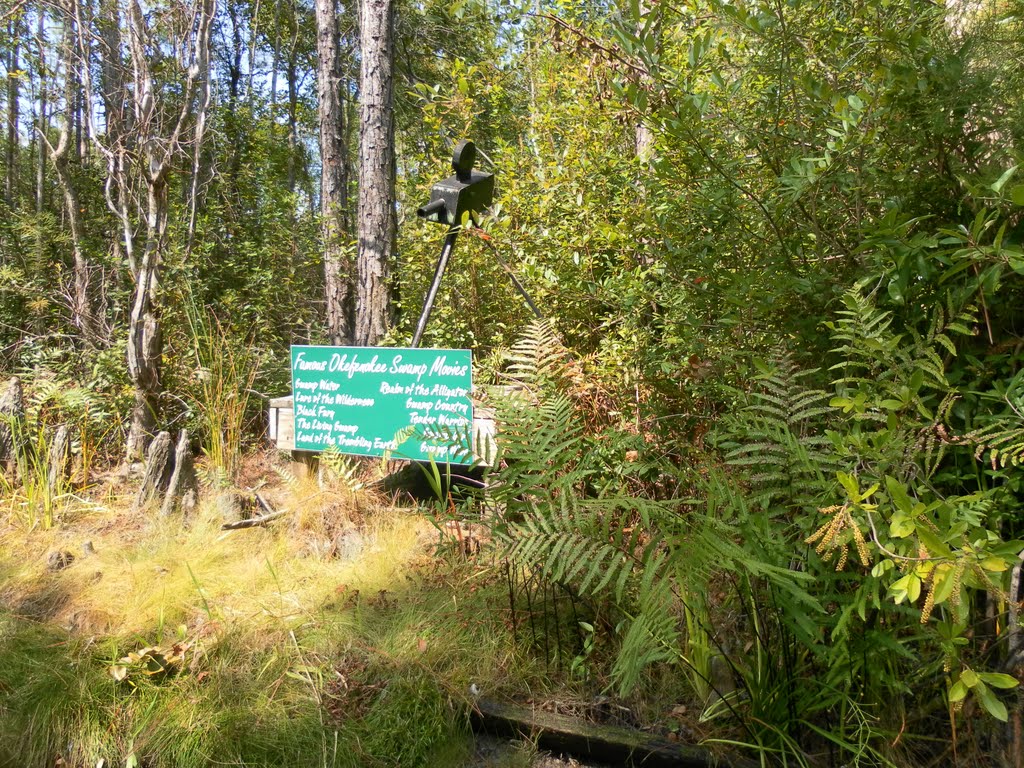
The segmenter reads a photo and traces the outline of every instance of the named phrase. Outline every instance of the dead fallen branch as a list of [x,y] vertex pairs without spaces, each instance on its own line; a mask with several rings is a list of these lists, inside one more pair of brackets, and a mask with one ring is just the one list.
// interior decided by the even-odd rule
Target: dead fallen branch
[[221,530],[236,530],[249,528],[263,526],[272,521],[289,514],[289,511],[281,511],[259,517],[221,524]]

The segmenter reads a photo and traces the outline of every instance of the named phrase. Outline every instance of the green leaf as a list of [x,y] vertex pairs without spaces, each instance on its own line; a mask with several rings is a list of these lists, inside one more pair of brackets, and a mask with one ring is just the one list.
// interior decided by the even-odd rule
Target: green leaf
[[890,522],[890,535],[895,538],[904,538],[914,532],[915,528],[914,522],[905,514],[899,513],[894,516]]
[[829,402],[830,407],[834,407],[841,408],[845,414],[853,410],[856,404],[852,399],[844,397],[833,397]]
[[954,557],[953,553],[945,543],[928,527],[924,523],[916,524],[918,538],[925,546],[932,555],[952,559]]
[[907,598],[910,587],[910,582],[912,578],[916,578],[911,574],[907,574],[889,586],[889,594],[897,605],[901,603]]
[[913,512],[913,504],[903,484],[890,476],[886,476],[885,481],[886,489],[893,502],[899,511],[909,515]]
[[1002,558],[993,556],[985,558],[980,564],[983,569],[990,572],[1002,572],[1007,570],[1009,566]]
[[855,476],[849,474],[844,472],[837,472],[837,478],[846,491],[849,498],[855,501],[859,501],[859,484]]
[[920,596],[922,584],[921,579],[917,576],[911,573],[908,581],[907,594],[910,602],[913,603],[917,601]]
[[1024,184],[1019,184],[1012,187],[1009,193],[1010,198],[1015,205],[1024,206]]
[[1018,166],[1014,165],[1004,172],[996,182],[991,185],[991,189],[997,194],[1001,192],[1003,188],[1012,177],[1018,168]]
[[972,670],[968,668],[963,671],[960,679],[967,687],[972,688],[978,684],[978,678],[976,673]]
[[979,673],[978,677],[988,685],[996,688],[1007,689],[1016,687],[1019,683],[1017,679],[1010,675],[1001,673],[984,672],[986,673]]
[[950,688],[948,696],[950,704],[958,702],[964,699],[968,692],[968,687],[962,682],[964,681],[958,679]]
[[974,689],[976,696],[988,713],[997,719],[1003,722],[1007,722],[1008,716],[1006,707],[984,683],[980,682]]
[[953,569],[949,566],[939,566],[936,570],[934,575],[933,600],[934,605],[939,605],[945,602],[952,594],[954,586],[954,580],[952,577]]

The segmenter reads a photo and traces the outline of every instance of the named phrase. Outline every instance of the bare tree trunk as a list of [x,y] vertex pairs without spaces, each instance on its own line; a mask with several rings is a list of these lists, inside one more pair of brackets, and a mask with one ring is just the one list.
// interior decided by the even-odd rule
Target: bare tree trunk
[[[650,127],[643,121],[643,117],[639,117],[635,127],[635,157],[644,162],[650,162],[653,156],[654,140],[654,135]],[[639,6],[643,19],[636,30],[637,35],[642,37],[646,32],[655,37],[656,43],[660,52],[661,45],[660,34],[652,28],[656,20],[652,16],[652,8],[650,0],[640,0]],[[650,87],[650,76],[641,77],[641,87]]]
[[187,123],[194,113],[194,95],[200,76],[208,71],[211,26],[215,10],[215,0],[199,0],[194,7],[196,18],[193,37],[184,41],[179,55],[186,65],[187,77],[181,93],[180,110],[169,118],[171,126],[170,130],[160,130],[166,104],[159,103],[146,50],[152,41],[139,0],[131,0],[128,27],[132,65],[135,76],[133,92],[139,144],[143,147],[143,176],[147,186],[146,241],[141,260],[135,273],[135,293],[129,321],[127,360],[135,396],[127,442],[127,456],[129,461],[143,454],[156,425],[161,387],[159,370],[162,347],[160,323],[161,297],[159,286],[160,268],[165,246],[168,210],[168,178],[173,157],[179,152]]
[[8,380],[6,388],[0,399],[0,473],[14,473],[17,469],[19,459],[26,447],[24,395],[20,379],[13,377]]
[[274,30],[270,92],[270,113],[272,122],[271,124],[276,127],[274,120],[276,116],[277,90],[278,82],[278,71],[280,63],[281,30],[280,21],[280,10],[281,0],[275,0],[274,23]]
[[[298,47],[298,26],[297,21],[295,28],[289,52],[287,75],[288,97],[288,123],[289,127],[288,142],[287,182],[289,193],[294,194],[297,184],[296,158],[297,148],[297,129],[298,75],[297,67]],[[292,7],[294,16],[294,4]]]
[[333,344],[348,344],[353,340],[351,296],[351,266],[345,254],[344,235],[347,229],[347,148],[345,144],[344,112],[341,96],[341,68],[338,23],[335,0],[316,0],[320,150],[322,167],[321,186],[321,207],[327,322],[329,336]]
[[70,471],[70,431],[68,425],[62,423],[55,431],[50,443],[47,464],[47,488],[52,498],[61,494],[66,487]]
[[361,345],[376,345],[387,332],[391,318],[389,274],[396,247],[395,174],[393,92],[393,48],[394,8],[391,0],[360,0],[360,45],[361,49],[359,155],[359,204],[358,208],[359,238],[357,264],[358,285],[357,289],[355,343]]
[[[5,199],[9,207],[13,209],[17,204],[15,191],[19,135],[18,128],[20,101],[20,82],[18,77],[7,76],[7,87],[8,106],[7,115],[6,167],[5,190]],[[9,34],[13,42],[8,56],[7,67],[8,74],[19,70],[20,21],[17,16],[8,23]]]
[[[39,107],[37,129],[39,138],[36,171],[35,196],[35,208],[37,216],[45,211],[45,171],[47,159],[47,145],[46,136],[48,125],[47,115],[48,103],[45,16],[44,10],[40,7],[37,11],[37,37],[38,55]],[[43,256],[43,229],[40,225],[37,229],[37,247],[40,269],[45,263]]]
[[189,443],[189,437],[186,430],[181,430],[174,455],[173,470],[161,508],[161,516],[166,517],[171,516],[179,509],[187,519],[195,507],[197,500],[198,486],[193,457]]
[[80,161],[88,158],[88,150],[89,144],[87,132],[84,127],[82,117],[84,98],[80,89],[76,89],[74,96],[74,116],[76,156],[76,160]]
[[160,497],[166,492],[173,472],[172,445],[170,433],[161,431],[151,443],[146,454],[146,464],[143,479],[133,504],[133,512],[142,509],[152,501]]
[[146,222],[147,238],[136,278],[135,295],[129,321],[129,333],[127,355],[128,369],[134,388],[134,403],[126,453],[130,459],[142,455],[154,430],[158,412],[160,385],[159,367],[162,351],[162,338],[159,320],[159,273],[167,221],[167,187],[166,180],[161,173],[157,178],[146,179],[148,185]]
[[63,196],[65,211],[70,231],[73,259],[74,288],[72,314],[72,323],[80,329],[85,343],[93,347],[99,342],[101,336],[95,314],[89,285],[90,268],[83,249],[84,234],[81,219],[79,197],[68,167],[67,155],[71,142],[73,113],[72,105],[77,104],[81,93],[74,75],[74,38],[75,20],[72,8],[65,8],[62,48],[65,76],[64,98],[66,111],[57,146],[51,149],[50,155]]

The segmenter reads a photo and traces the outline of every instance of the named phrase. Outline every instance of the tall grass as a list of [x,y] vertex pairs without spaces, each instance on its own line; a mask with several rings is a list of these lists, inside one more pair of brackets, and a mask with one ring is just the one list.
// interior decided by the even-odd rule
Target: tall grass
[[55,477],[56,483],[50,484],[49,452],[50,444],[44,429],[38,429],[29,434],[24,434],[29,431],[17,424],[12,424],[16,441],[21,447],[17,454],[15,479],[0,474],[0,489],[9,506],[9,516],[12,521],[29,530],[37,529],[48,530],[54,525],[60,511],[68,499],[70,486],[67,478],[59,474]]
[[226,479],[233,478],[241,455],[252,389],[259,370],[259,357],[251,339],[239,340],[211,311],[197,305],[189,294],[184,302],[196,368],[197,389],[194,395],[194,402],[202,418],[204,449],[210,465]]
[[[26,382],[26,412],[22,420],[0,415],[10,428],[15,448],[14,471],[8,475],[0,472],[0,497],[7,506],[9,520],[24,528],[48,530],[57,523],[61,515],[73,506],[74,491],[88,487],[98,448],[105,440],[115,423],[100,397],[90,390],[49,370],[39,370],[23,378]],[[51,467],[51,445],[61,424],[69,425],[67,467]]]
[[[117,526],[97,526],[109,512],[74,521],[93,538],[96,553],[55,574],[45,572],[45,552],[72,531],[20,531],[0,543],[0,768],[49,768],[62,759],[66,765],[150,766],[154,768],[196,768],[219,764],[241,766],[454,766],[465,757],[469,683],[494,691],[521,673],[518,653],[498,626],[492,607],[502,592],[473,578],[473,591],[457,588],[472,576],[470,563],[461,572],[442,569],[428,551],[432,528],[422,518],[379,507],[361,525],[362,551],[346,560],[306,556],[304,538],[322,534],[289,518],[278,527],[221,534],[218,511],[201,506],[187,532],[167,521],[121,516]],[[165,652],[180,640],[188,645],[172,673],[149,674],[144,661],[127,662],[127,678],[119,683],[110,671],[131,653],[155,646]],[[301,506],[302,498],[280,498],[281,506]],[[34,620],[17,615],[22,613],[32,602]]]

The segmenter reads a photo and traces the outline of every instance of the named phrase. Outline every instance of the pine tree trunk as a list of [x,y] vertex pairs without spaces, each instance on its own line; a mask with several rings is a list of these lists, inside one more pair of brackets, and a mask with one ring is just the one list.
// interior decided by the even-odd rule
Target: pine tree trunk
[[116,0],[100,0],[100,14],[96,22],[100,33],[101,64],[100,71],[100,88],[103,104],[106,137],[110,146],[116,146],[125,130],[125,121],[123,75],[121,66],[122,44],[120,26],[120,11]]
[[322,170],[321,185],[322,227],[327,323],[330,338],[333,344],[349,344],[353,340],[351,286],[351,265],[345,251],[344,235],[347,230],[348,196],[347,147],[345,141],[345,114],[341,98],[341,82],[342,76],[338,24],[335,0],[316,0],[318,67],[318,95]]
[[39,67],[38,73],[39,85],[39,121],[36,125],[36,146],[40,148],[36,156],[36,217],[37,221],[36,232],[36,267],[41,272],[46,269],[46,247],[45,228],[42,224],[42,216],[46,208],[46,134],[48,127],[48,112],[49,106],[47,102],[48,80],[46,69],[46,15],[40,7],[38,11],[38,22],[36,30],[36,41],[38,45]]
[[298,51],[298,33],[297,28],[290,46],[287,71],[288,105],[288,123],[289,127],[288,142],[287,184],[290,195],[295,192],[297,184],[297,133],[298,119],[297,114],[298,92],[298,69],[297,65]]
[[[133,279],[137,271],[134,243],[134,226],[129,211],[128,154],[125,139],[132,129],[131,112],[128,108],[129,93],[125,83],[127,77],[124,62],[123,40],[121,30],[122,15],[119,0],[100,0],[99,13],[96,23],[99,34],[100,70],[100,91],[104,121],[104,129],[91,137],[105,158],[107,167],[104,194],[109,209],[115,213],[120,231],[112,235],[114,256],[120,256],[123,246],[123,258]],[[85,111],[88,120],[94,113],[89,69],[83,68]],[[86,51],[79,49],[80,60],[86,56]],[[122,258],[114,258],[114,264],[122,263]]]
[[[5,198],[9,208],[13,209],[16,205],[16,179],[19,135],[18,128],[20,100],[19,86],[20,82],[18,77],[7,77],[7,124]],[[20,23],[17,16],[8,23],[9,35],[13,42],[8,56],[7,71],[12,72],[19,70]]]
[[377,345],[387,332],[391,318],[389,275],[396,245],[394,114],[393,109],[393,45],[394,9],[391,0],[360,0],[360,44],[361,48],[359,154],[359,197],[358,216],[359,234],[357,270],[358,277],[355,340],[357,345]]
[[[640,160],[647,163],[653,159],[654,135],[649,125],[645,123],[642,116],[639,116],[635,128],[635,156]],[[642,36],[645,31],[645,26],[651,23],[652,3],[648,0],[640,0],[639,7],[641,14],[647,18],[646,22],[642,21],[636,30],[637,36]],[[660,34],[655,30],[651,29],[647,30],[655,39],[659,52],[661,48],[661,41]],[[641,87],[651,88],[651,76],[641,76]]]
[[[201,180],[205,175],[202,165],[207,122],[212,99],[212,93],[208,59],[201,56],[199,62],[201,69],[198,73],[200,83],[201,99],[196,118],[192,151],[193,155],[192,173],[188,200],[189,214],[186,241],[186,254],[191,254],[195,242],[199,211],[203,208]],[[234,158],[241,158],[241,148],[234,148]]]
[[[48,79],[47,74],[45,13],[40,11],[37,16],[38,76],[39,87],[38,94],[39,109],[36,129],[38,136],[38,150],[36,170],[35,199],[35,209],[38,217],[44,212],[46,200],[45,189],[45,173],[47,157],[48,103]],[[37,229],[37,247],[40,266],[45,265],[43,229],[40,225]]]
[[[278,73],[280,62],[281,30],[280,19],[280,8],[281,0],[275,0],[274,23],[274,31],[272,49],[271,80],[270,87],[270,114],[272,118],[276,117],[277,90],[278,84]],[[277,124],[272,122],[272,126]]]
[[[72,127],[70,114],[65,114],[58,143],[51,153],[51,157],[58,182],[63,194],[65,213],[70,231],[73,260],[74,288],[72,323],[81,331],[82,337],[89,346],[97,345],[101,337],[90,289],[90,267],[83,248],[84,236],[78,192],[69,170],[67,155],[71,140]],[[76,94],[80,95],[77,81],[73,76],[75,66],[74,39],[75,21],[69,14],[65,14],[62,47],[65,76],[65,103],[69,105],[76,102]]]

